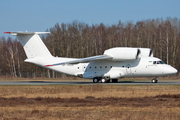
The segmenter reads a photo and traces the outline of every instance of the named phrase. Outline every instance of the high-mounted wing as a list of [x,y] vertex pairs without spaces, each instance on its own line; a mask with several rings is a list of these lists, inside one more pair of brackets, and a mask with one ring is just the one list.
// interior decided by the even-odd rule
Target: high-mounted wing
[[45,65],[48,67],[49,66],[53,66],[67,64],[73,64],[84,63],[92,61],[101,60],[108,60],[112,59],[112,57],[107,55],[97,55],[99,56],[94,56],[80,59],[66,62],[59,63],[50,65]]

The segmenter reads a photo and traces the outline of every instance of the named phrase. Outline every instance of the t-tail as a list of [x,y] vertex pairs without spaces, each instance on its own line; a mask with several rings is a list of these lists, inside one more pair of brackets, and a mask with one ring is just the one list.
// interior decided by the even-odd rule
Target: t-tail
[[3,33],[8,33],[14,35],[16,35],[23,47],[25,51],[27,58],[29,59],[37,57],[52,57],[51,53],[49,51],[39,36],[39,34],[46,34],[51,32],[5,32]]

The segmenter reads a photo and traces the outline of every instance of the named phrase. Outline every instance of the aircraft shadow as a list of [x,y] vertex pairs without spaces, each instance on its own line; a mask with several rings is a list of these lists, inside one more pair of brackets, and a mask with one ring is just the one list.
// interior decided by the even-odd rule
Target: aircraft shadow
[[150,81],[118,81],[118,83],[150,83]]
[[33,84],[41,84],[45,85],[43,84],[52,85],[50,84],[57,85],[65,85],[68,84],[66,85],[80,84],[94,84],[92,82],[84,81],[80,82],[82,81],[51,81],[53,82],[47,81],[21,81],[21,82]]
[[122,84],[124,83],[129,84],[127,83],[131,84],[134,83],[132,84],[137,84],[135,83],[139,84],[152,83],[149,81],[119,81],[116,83],[111,83],[113,82],[107,83],[94,83],[90,81],[51,81],[53,82],[49,81],[21,81],[20,83],[24,82],[23,83],[38,84],[44,84],[42,85],[46,84],[49,85],[47,84],[52,85],[50,84],[57,85],[75,85],[79,84],[77,85],[86,84],[94,84],[92,85],[99,84]]

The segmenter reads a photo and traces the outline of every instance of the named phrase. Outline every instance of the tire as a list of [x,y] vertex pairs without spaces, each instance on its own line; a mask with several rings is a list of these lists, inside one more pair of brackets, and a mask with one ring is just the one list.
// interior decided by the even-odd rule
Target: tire
[[99,79],[98,78],[94,78],[93,81],[93,83],[98,83],[99,81]]
[[155,83],[157,83],[159,81],[155,79],[151,79],[153,80],[150,82]]
[[102,78],[101,81],[102,83],[106,83],[108,81],[104,78]]
[[108,80],[107,81],[106,83],[110,83],[110,79]]

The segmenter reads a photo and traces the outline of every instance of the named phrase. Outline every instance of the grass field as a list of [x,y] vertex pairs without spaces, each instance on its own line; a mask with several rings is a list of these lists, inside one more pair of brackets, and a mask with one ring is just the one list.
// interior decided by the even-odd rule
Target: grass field
[[108,120],[110,119],[115,120],[119,119],[126,120],[147,120],[151,119],[156,120],[180,120],[180,85],[139,85],[135,86],[129,85],[123,86],[111,85],[95,84],[93,85],[75,85],[41,86],[0,86],[0,119],[21,119],[19,120],[27,119],[33,120],[34,119],[48,119],[68,119],[72,120],[83,119],[87,120],[96,119],[104,119]]

